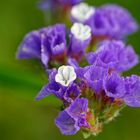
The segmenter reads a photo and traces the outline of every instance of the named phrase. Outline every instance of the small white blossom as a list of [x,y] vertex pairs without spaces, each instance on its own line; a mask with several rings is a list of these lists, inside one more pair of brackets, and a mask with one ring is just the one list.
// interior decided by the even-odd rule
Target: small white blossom
[[95,12],[95,8],[86,4],[87,3],[80,3],[80,4],[73,6],[71,12],[71,16],[77,20],[79,22],[83,22],[89,18],[91,17],[89,16],[92,16]]
[[71,33],[73,34],[75,38],[81,41],[84,41],[90,38],[91,36],[91,29],[88,25],[84,25],[80,23],[74,23],[71,29]]
[[71,66],[61,66],[60,68],[59,66],[58,72],[55,77],[55,80],[56,82],[61,84],[62,85],[67,87],[70,83],[76,79],[76,74],[73,67]]

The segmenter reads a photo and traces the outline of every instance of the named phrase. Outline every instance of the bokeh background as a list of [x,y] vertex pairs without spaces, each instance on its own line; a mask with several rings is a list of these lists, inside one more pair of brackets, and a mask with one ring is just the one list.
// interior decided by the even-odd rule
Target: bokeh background
[[[15,59],[15,53],[20,42],[25,34],[30,31],[41,27],[45,26],[44,17],[41,11],[36,8],[36,0],[7,0],[3,1],[1,0],[0,3],[0,140],[60,140],[58,139],[65,140],[83,140],[82,135],[80,132],[74,136],[62,136],[57,128],[54,124],[54,119],[57,115],[59,111],[60,102],[55,98],[49,97],[40,101],[35,101],[34,98],[42,86],[47,81],[42,69],[35,61],[20,61]],[[102,133],[96,137],[90,137],[89,140],[133,140],[140,140],[140,108],[127,108],[122,111],[120,116],[115,120],[111,123],[105,126]],[[136,19],[140,25],[140,0],[87,0],[87,2],[93,5],[98,6],[107,3],[115,3],[120,5],[128,9]],[[128,38],[128,42],[132,44],[139,55],[140,55],[140,31]],[[128,75],[134,73],[140,75],[140,65],[139,65],[130,71],[125,74]]]

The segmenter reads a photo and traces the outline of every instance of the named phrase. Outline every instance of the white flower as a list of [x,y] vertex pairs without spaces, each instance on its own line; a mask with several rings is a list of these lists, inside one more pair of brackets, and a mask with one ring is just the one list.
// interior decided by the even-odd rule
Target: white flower
[[95,12],[95,8],[86,4],[87,3],[80,3],[80,4],[73,6],[71,12],[72,17],[74,18],[79,22],[83,22],[88,19],[91,17],[89,16],[92,16]]
[[76,74],[73,67],[71,66],[61,66],[60,68],[59,66],[58,72],[55,77],[55,80],[56,82],[61,84],[62,85],[67,87],[70,83],[76,79]]
[[71,28],[71,32],[74,36],[75,38],[81,41],[84,41],[90,38],[91,36],[91,29],[88,25],[84,25],[80,23],[74,23],[72,27]]

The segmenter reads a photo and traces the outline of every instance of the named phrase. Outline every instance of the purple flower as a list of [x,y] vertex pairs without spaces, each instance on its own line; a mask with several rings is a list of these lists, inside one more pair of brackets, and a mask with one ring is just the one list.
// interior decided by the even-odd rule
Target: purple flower
[[89,128],[89,125],[86,119],[81,117],[81,118],[78,119],[78,126],[80,127]]
[[97,49],[94,53],[92,52],[86,55],[87,61],[90,63],[88,64],[94,65],[92,64],[99,66],[106,67],[104,68],[109,68],[115,70],[119,72],[122,72],[128,70],[133,67],[138,63],[138,57],[135,53],[132,47],[130,46],[125,47],[125,45],[124,43],[120,41],[115,41],[116,40],[112,41],[104,41],[101,43],[99,45]]
[[88,100],[83,98],[79,99],[77,99],[67,108],[59,114],[55,121],[55,123],[60,130],[62,134],[69,135],[73,135],[78,131],[81,129],[79,128],[84,126],[87,127],[88,125],[88,124],[84,117],[85,117],[88,107]]
[[[68,104],[66,103],[70,103],[74,100],[79,97],[81,92],[80,87],[76,84],[72,82],[75,80],[76,76],[76,74],[72,66],[61,66],[58,70],[57,72],[55,69],[50,72],[49,73],[49,83],[44,86],[38,94],[36,98],[36,100],[39,100],[51,94],[52,94],[58,98],[64,102],[62,103]],[[67,86],[64,85],[68,82]]]
[[126,77],[125,80],[126,93],[123,99],[125,103],[129,106],[134,107],[140,107],[140,77],[136,76],[137,75],[133,75],[130,77]]
[[91,66],[85,71],[84,75],[84,79],[85,77],[86,81],[91,88],[97,93],[98,93],[102,90],[103,86],[103,80],[108,74],[108,70],[101,67],[95,66]]
[[95,65],[96,65],[108,68],[114,68],[116,64],[118,61],[118,50],[122,47],[122,43],[121,42],[113,41],[102,41],[104,42],[100,43],[98,47],[97,46],[97,50],[93,53],[94,52],[90,52],[90,53],[86,55],[87,61],[90,63],[88,64]]
[[20,45],[19,50],[18,48],[17,56],[15,56],[19,59],[25,59],[36,58],[40,59],[41,55],[40,57],[41,51],[41,43],[40,39],[41,41],[41,36],[39,31],[33,31],[31,32],[25,36],[25,37]]
[[76,99],[75,100],[66,110],[70,116],[71,115],[73,118],[78,118],[82,116],[85,116],[87,111],[88,105],[88,100],[84,98],[78,99],[80,98]]
[[27,35],[22,42],[17,53],[17,58],[21,59],[25,59],[34,58],[41,59],[41,62],[46,66],[47,66],[49,61],[53,60],[54,61],[61,61],[63,58],[66,52],[66,38],[65,40],[66,34],[66,30],[64,25],[62,24],[56,24],[56,25],[48,27],[49,28],[43,28],[39,30],[35,31],[32,32]]
[[110,4],[102,6],[98,8],[97,8],[93,18],[92,26],[93,34],[97,36],[108,36],[112,38],[119,39],[121,39],[130,34],[134,33],[138,28],[138,26],[133,18],[127,10],[117,5],[108,5]]
[[81,24],[82,23],[74,23],[71,29],[70,40],[69,53],[73,58],[74,56],[77,60],[81,59],[81,58],[85,52],[85,49],[89,44],[91,40],[91,28],[89,26]]
[[77,124],[77,121],[66,112],[68,111],[63,110],[65,111],[60,112],[58,116],[55,121],[55,123],[60,130],[62,134],[67,135],[74,135],[78,130],[79,132],[80,128]]
[[73,69],[77,69],[79,66],[78,62],[73,58],[68,58],[67,62],[68,64],[69,65],[73,67],[75,68]]
[[56,24],[58,25],[52,26],[47,28],[46,32],[44,32],[41,36],[41,59],[44,65],[47,65],[49,60],[51,59],[54,60],[58,57],[59,57],[63,56],[66,52],[66,31],[65,26],[61,24]]
[[123,50],[119,50],[121,51],[117,53],[120,54],[118,56],[119,62],[117,66],[116,64],[116,69],[119,71],[126,71],[130,69],[139,63],[139,61],[138,54],[137,56],[133,48],[131,47],[133,46],[126,46],[128,47],[121,49]]
[[39,100],[51,94],[52,94],[58,98],[62,100],[63,100],[63,97],[66,90],[66,88],[62,86],[55,81],[55,77],[57,73],[57,71],[56,70],[52,70],[52,71],[49,76],[49,83],[44,86],[41,90],[36,97],[36,100]]
[[122,39],[128,35],[133,33],[137,31],[138,30],[138,26],[134,19],[133,18],[127,10],[117,5],[109,4],[101,6],[102,7],[95,8],[84,3],[83,3],[73,7],[71,13],[72,18],[72,22],[81,22],[85,24],[90,26],[92,30],[93,35],[97,37],[107,37],[113,39]]
[[124,80],[123,78],[119,76],[120,75],[116,73],[112,73],[112,74],[107,76],[104,80],[103,82],[105,83],[103,83],[104,89],[105,91],[107,96],[115,98],[122,98],[125,94],[125,85]]
[[64,95],[64,99],[69,102],[71,102],[80,96],[81,91],[79,86],[76,84],[74,83],[68,87]]

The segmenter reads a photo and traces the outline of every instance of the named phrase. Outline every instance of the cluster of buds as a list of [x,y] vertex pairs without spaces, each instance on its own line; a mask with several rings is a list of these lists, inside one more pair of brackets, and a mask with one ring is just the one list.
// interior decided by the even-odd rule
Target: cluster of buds
[[37,101],[51,94],[62,101],[62,109],[61,111],[55,120],[55,123],[63,135],[75,135],[80,129],[86,137],[99,134],[102,130],[104,124],[111,122],[114,118],[118,116],[121,109],[127,105],[131,107],[140,107],[140,77],[136,75],[127,76],[127,77],[122,76],[122,73],[130,69],[139,63],[138,56],[133,49],[133,47],[124,42],[124,38],[128,35],[131,34],[137,30],[137,24],[129,13],[121,7],[114,5],[106,5],[99,8],[93,7],[81,2],[80,4],[73,6],[71,10],[71,19],[73,24],[70,30],[66,28],[64,24],[58,24],[37,30],[31,32],[25,36],[17,52],[17,58],[22,59],[28,59],[35,58],[39,60],[43,66],[48,76],[48,82],[41,90],[36,97]]

